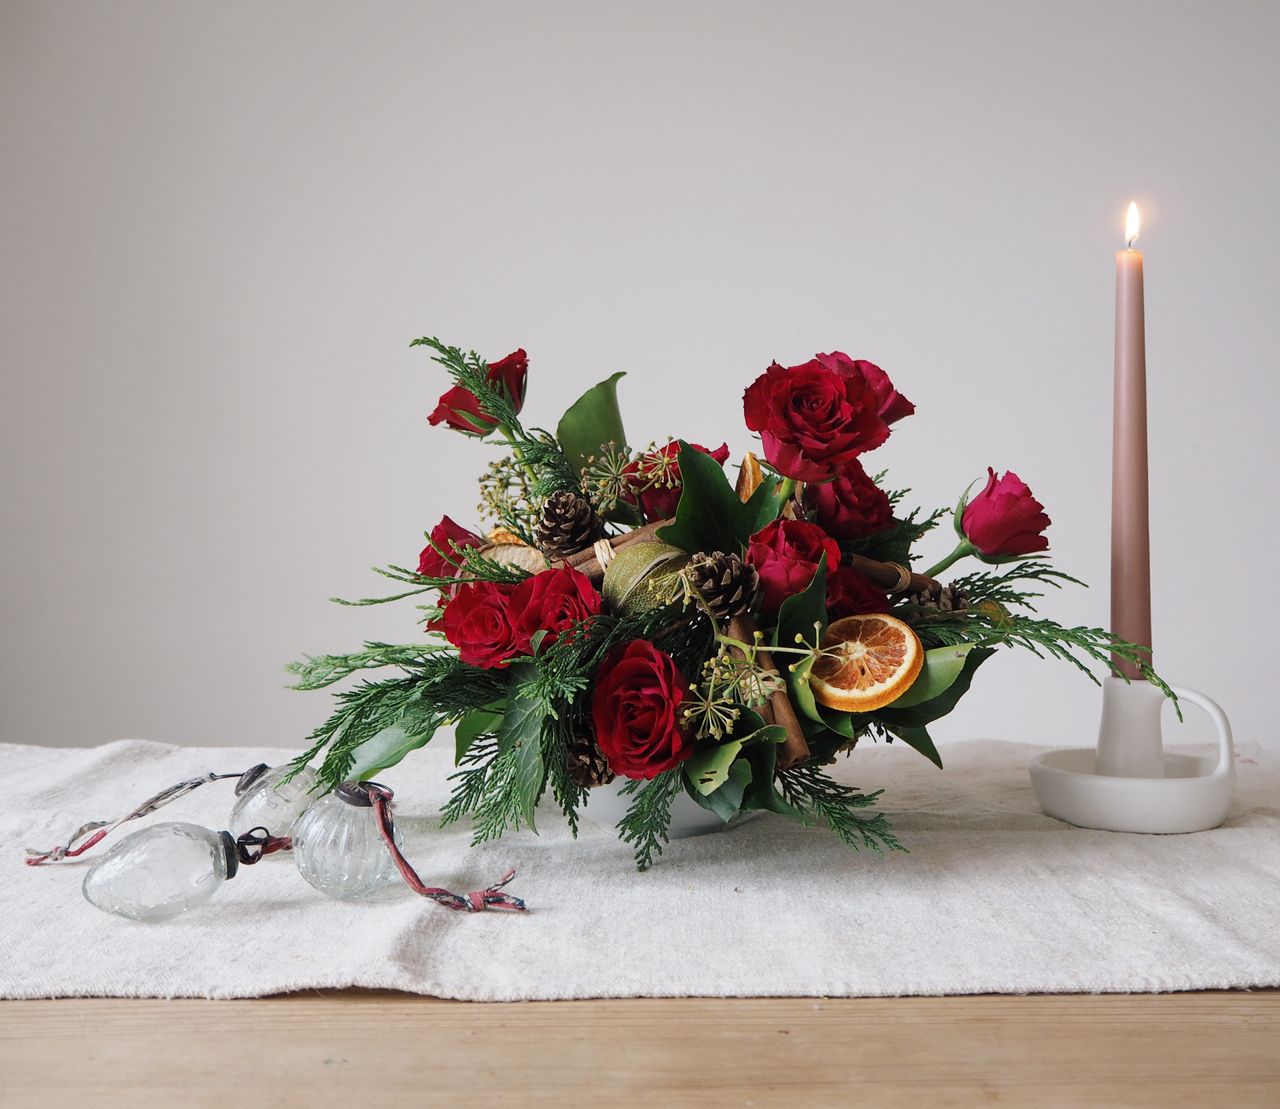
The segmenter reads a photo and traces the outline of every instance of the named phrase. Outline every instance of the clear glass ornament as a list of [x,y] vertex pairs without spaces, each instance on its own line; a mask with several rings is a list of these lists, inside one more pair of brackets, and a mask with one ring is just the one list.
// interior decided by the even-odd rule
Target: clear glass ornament
[[[313,887],[339,900],[371,900],[394,896],[405,888],[385,842],[381,837],[364,783],[350,782],[310,805],[295,825],[292,835],[294,857],[300,873]],[[401,846],[399,829],[392,829],[396,845]]]
[[136,832],[116,844],[94,863],[85,876],[81,892],[90,903],[109,913],[141,921],[159,921],[177,916],[208,901],[238,869],[235,845],[230,835],[187,823],[160,823]]
[[264,765],[246,773],[236,787],[237,798],[231,811],[229,825],[232,836],[237,837],[255,828],[266,828],[273,836],[290,836],[297,819],[317,798],[312,792],[317,783],[317,777],[311,767],[305,767],[287,782],[282,781],[293,771],[291,765],[269,768]]

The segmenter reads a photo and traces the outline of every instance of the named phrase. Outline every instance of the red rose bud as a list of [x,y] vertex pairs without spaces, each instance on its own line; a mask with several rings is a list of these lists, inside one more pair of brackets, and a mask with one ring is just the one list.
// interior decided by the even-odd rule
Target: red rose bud
[[745,559],[757,569],[760,581],[762,611],[768,615],[775,614],[786,598],[801,592],[811,584],[821,558],[825,553],[827,574],[835,573],[840,561],[840,548],[819,525],[803,521],[778,518],[750,538]]
[[[470,435],[485,436],[497,426],[497,421],[486,413],[474,393],[460,385],[455,385],[440,397],[436,408],[427,419],[434,427],[442,423],[451,428]],[[521,410],[525,399],[528,362],[526,352],[521,348],[499,361],[489,364],[486,376],[488,382],[506,393],[517,413]]]
[[960,524],[963,533],[980,558],[989,561],[1004,561],[1049,548],[1048,539],[1042,533],[1052,522],[1024,482],[1011,471],[998,479],[990,467],[986,488],[964,506]]
[[543,645],[551,643],[563,632],[600,613],[603,606],[602,596],[588,578],[578,570],[567,567],[543,571],[526,579],[516,587],[510,598],[509,610],[516,639],[522,644],[524,653],[531,653],[531,639],[539,631],[547,632]]
[[851,540],[865,537],[883,530],[892,523],[892,508],[888,496],[871,479],[858,461],[854,460],[843,467],[832,482],[805,485],[804,502],[812,510],[818,522],[828,534],[838,539]]
[[689,684],[671,657],[644,640],[634,640],[608,654],[596,674],[591,707],[592,723],[597,743],[613,772],[631,779],[651,779],[689,758],[694,752],[693,742],[682,727],[683,707],[690,694]]
[[447,640],[458,649],[460,659],[467,664],[486,669],[505,667],[512,659],[524,653],[527,644],[522,643],[511,622],[510,601],[513,587],[489,582],[472,582],[459,585],[440,618],[430,625],[433,630],[442,630]]
[[[644,453],[625,467],[623,471],[625,482],[623,501],[639,509],[646,522],[667,519],[675,514],[683,488],[678,458],[680,446],[676,441],[660,449]],[[690,447],[709,456],[722,465],[727,461],[730,452],[726,443],[712,451],[698,444],[689,443]]]
[[827,577],[827,606],[829,619],[833,620],[848,616],[872,613],[887,613],[892,609],[887,595],[875,586],[862,574],[851,567],[839,567]]
[[417,571],[420,576],[439,578],[456,577],[461,565],[459,550],[470,547],[479,548],[486,542],[482,537],[464,528],[446,515],[429,533],[429,543],[421,552]]
[[869,362],[853,360],[841,352],[834,352],[786,369],[775,362],[744,393],[744,411],[747,428],[760,433],[766,459],[785,477],[812,482],[827,481],[858,456],[881,445],[889,436],[889,424],[915,410],[893,387],[886,374]]

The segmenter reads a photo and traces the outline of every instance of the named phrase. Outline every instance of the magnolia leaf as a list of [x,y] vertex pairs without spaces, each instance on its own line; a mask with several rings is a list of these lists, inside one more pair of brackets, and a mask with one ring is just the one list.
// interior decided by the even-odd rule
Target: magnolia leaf
[[711,794],[728,780],[729,770],[742,748],[743,741],[735,740],[696,753],[685,762],[685,775],[699,793],[704,796]]
[[848,739],[855,739],[862,735],[866,726],[865,717],[862,723],[858,723],[860,714],[853,714],[825,707],[819,706],[818,711],[822,722],[832,731]]
[[726,781],[718,789],[704,796],[690,783],[686,783],[687,792],[701,806],[715,813],[722,820],[727,822],[741,811],[745,792],[753,777],[752,769],[749,763],[742,759],[737,759],[729,768]]
[[[802,644],[817,648],[827,624],[826,599],[826,562],[824,553],[820,560],[813,579],[804,591],[786,599],[780,608],[772,640],[773,647],[796,648]],[[812,656],[803,659],[797,664],[788,664],[789,655],[780,653],[773,659],[787,682],[791,702],[797,713],[817,723],[824,723],[809,683],[809,673],[814,661]]]
[[504,715],[504,702],[494,702],[493,704],[470,712],[457,723],[455,730],[455,764],[459,763],[478,737],[484,734],[497,734]]
[[743,754],[751,769],[751,778],[745,790],[740,807],[744,810],[758,810],[769,811],[788,816],[803,823],[812,823],[804,813],[787,802],[774,784],[777,767],[777,746],[773,744],[758,744],[746,747]]
[[917,705],[901,708],[895,704],[878,711],[873,715],[892,730],[896,731],[900,728],[919,729],[949,713],[969,689],[974,674],[979,666],[995,652],[995,648],[975,646],[965,657],[961,672],[941,694]]
[[741,553],[750,537],[762,526],[759,521],[773,519],[777,509],[768,507],[770,485],[764,482],[746,504],[739,499],[721,464],[709,455],[680,440],[678,457],[682,486],[674,522],[659,530],[657,538],[691,552],[710,552]]
[[780,743],[785,741],[787,737],[786,729],[777,724],[766,724],[764,718],[757,712],[748,708],[741,708],[735,737],[744,745],[752,743]]
[[556,437],[574,469],[579,471],[587,465],[587,459],[592,456],[599,456],[604,445],[612,442],[625,451],[626,439],[617,398],[617,382],[625,373],[618,372],[588,390],[564,413],[557,427]]
[[411,751],[425,746],[433,736],[435,728],[429,717],[414,719],[417,714],[406,713],[400,721],[381,730],[354,749],[351,769],[346,773],[349,780],[367,780],[379,772],[397,764]]
[[919,675],[910,687],[888,707],[899,709],[911,707],[933,699],[949,688],[962,673],[967,655],[973,648],[974,644],[962,644],[935,648],[925,651],[923,666]]
[[943,765],[940,755],[930,735],[924,726],[916,727],[890,727],[892,733],[928,759],[941,769]]

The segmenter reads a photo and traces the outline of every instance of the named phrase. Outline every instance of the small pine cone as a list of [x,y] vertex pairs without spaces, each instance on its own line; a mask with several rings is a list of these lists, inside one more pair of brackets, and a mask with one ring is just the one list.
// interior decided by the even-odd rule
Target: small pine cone
[[540,548],[550,556],[563,558],[589,547],[604,535],[603,523],[590,501],[572,490],[563,490],[550,495],[544,504],[542,516],[537,526],[537,538]]
[[687,572],[689,581],[701,596],[711,614],[716,618],[727,619],[747,613],[754,602],[759,588],[759,576],[755,567],[743,561],[739,555],[720,552],[695,555],[689,564]]
[[946,585],[935,591],[925,590],[913,596],[912,601],[920,608],[944,613],[964,611],[970,607],[969,597],[951,585]]
[[606,759],[593,739],[589,736],[576,738],[568,746],[566,757],[567,770],[571,779],[581,788],[593,788],[613,781],[615,776],[609,767]]

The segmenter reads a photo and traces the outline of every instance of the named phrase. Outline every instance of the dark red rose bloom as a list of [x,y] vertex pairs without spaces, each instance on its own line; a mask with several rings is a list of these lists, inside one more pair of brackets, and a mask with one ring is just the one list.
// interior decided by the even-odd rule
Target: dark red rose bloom
[[854,460],[844,466],[831,483],[805,485],[804,502],[814,513],[818,522],[828,534],[838,539],[851,540],[874,534],[885,529],[892,521],[892,507],[887,495],[871,479],[858,461]]
[[762,610],[769,615],[775,614],[786,598],[801,592],[811,584],[821,557],[825,554],[828,575],[835,571],[840,561],[839,546],[818,525],[804,521],[779,518],[752,536],[747,547],[746,560],[756,567],[759,574]]
[[[660,449],[644,453],[624,468],[623,473],[627,484],[622,500],[638,508],[647,522],[670,518],[675,514],[683,487],[678,459],[679,443],[673,442]],[[729,457],[729,447],[723,443],[713,451],[698,444],[690,443],[690,447],[710,456],[722,465]]]
[[[435,410],[427,417],[432,427],[444,423],[450,428],[469,434],[481,436],[488,434],[496,427],[496,422],[483,411],[477,398],[471,391],[457,384],[442,395]],[[504,391],[511,401],[517,413],[521,410],[525,399],[528,359],[524,349],[519,349],[497,362],[488,364],[487,380]]]
[[860,572],[850,566],[842,566],[827,577],[827,602],[828,616],[832,620],[847,616],[871,613],[888,613],[891,607],[888,596],[876,587]]
[[765,457],[782,475],[799,480],[819,482],[833,478],[842,467],[859,455],[880,446],[889,436],[889,423],[914,410],[909,401],[896,392],[886,374],[871,363],[853,360],[841,352],[834,352],[786,369],[775,362],[744,393],[744,410],[747,427],[761,434]]
[[689,684],[671,657],[644,640],[634,640],[608,654],[596,674],[591,710],[596,741],[613,772],[631,779],[651,779],[691,757],[695,744],[682,727],[683,706],[690,693]]
[[511,623],[510,603],[513,587],[489,582],[471,582],[459,585],[445,609],[442,617],[431,625],[433,629],[442,629],[446,639],[458,649],[461,660],[470,665],[487,669],[503,667],[526,650]]
[[962,515],[962,525],[965,536],[983,558],[991,559],[1010,558],[1048,549],[1048,538],[1041,533],[1052,523],[1040,503],[1036,500],[1027,486],[1011,470],[998,480],[993,469],[989,468],[989,479],[983,491],[969,501]]
[[510,598],[511,621],[517,638],[526,653],[531,650],[530,643],[534,634],[541,630],[548,632],[543,644],[553,642],[560,633],[602,611],[602,596],[587,576],[575,569],[565,567],[546,570],[527,578],[516,587]]
[[484,546],[485,541],[482,537],[464,528],[446,515],[429,533],[430,542],[421,552],[417,571],[419,575],[440,578],[457,576],[460,565],[459,549]]

